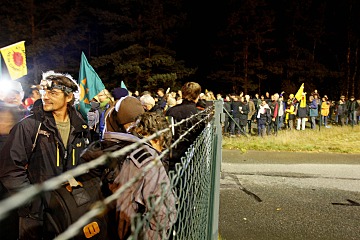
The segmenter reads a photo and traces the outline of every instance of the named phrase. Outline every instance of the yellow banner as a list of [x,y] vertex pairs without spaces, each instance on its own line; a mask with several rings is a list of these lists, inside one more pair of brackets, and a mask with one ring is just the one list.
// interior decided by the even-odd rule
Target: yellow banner
[[5,63],[8,69],[11,79],[14,80],[19,78],[27,74],[26,58],[25,49],[25,41],[21,41],[21,42],[16,43],[0,49],[2,55]]
[[295,96],[295,97],[299,102],[301,100],[304,90],[304,83],[302,83],[302,84]]

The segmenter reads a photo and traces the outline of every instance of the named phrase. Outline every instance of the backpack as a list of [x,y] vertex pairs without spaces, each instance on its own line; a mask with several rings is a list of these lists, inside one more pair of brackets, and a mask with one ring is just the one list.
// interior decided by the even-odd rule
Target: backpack
[[[44,205],[43,220],[44,235],[45,239],[51,238],[64,232],[68,227],[74,223],[83,215],[89,211],[95,202],[104,199],[101,190],[101,181],[99,177],[95,177],[91,172],[78,177],[78,179],[72,178],[57,189],[45,193],[42,199]],[[82,230],[72,239],[77,240],[89,239],[92,240],[100,240],[107,239],[107,220],[105,216],[98,216],[91,219],[90,223],[84,226]],[[38,136],[41,129],[42,123],[40,122],[33,140],[32,153],[36,146]]]
[[[103,198],[101,192],[100,179],[87,174],[78,178],[79,181],[76,181],[77,186],[70,186],[74,184],[67,182],[57,189],[49,192],[49,196],[46,197],[44,213],[44,229],[47,234],[54,235],[58,235],[63,232],[72,224],[78,220],[83,215],[90,210],[93,204]],[[105,216],[97,216],[90,221],[73,239],[79,240],[86,239],[97,240],[107,239],[107,220]]]

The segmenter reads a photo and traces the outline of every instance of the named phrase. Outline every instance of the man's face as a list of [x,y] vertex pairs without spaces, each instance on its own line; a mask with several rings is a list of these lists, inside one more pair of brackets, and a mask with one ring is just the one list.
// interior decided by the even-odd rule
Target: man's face
[[159,96],[159,97],[163,97],[164,95],[164,93],[160,90],[158,90],[157,93]]
[[41,98],[41,96],[38,90],[32,90],[33,98],[36,100]]
[[67,103],[71,101],[72,99],[72,94],[69,94],[67,97],[64,92],[58,89],[53,89],[51,90],[44,90],[42,95],[43,107],[44,111],[52,112],[55,111],[66,111],[67,107]]
[[4,102],[11,104],[18,105],[22,104],[21,103],[21,96],[19,92],[14,90],[12,90],[6,94],[4,98]]

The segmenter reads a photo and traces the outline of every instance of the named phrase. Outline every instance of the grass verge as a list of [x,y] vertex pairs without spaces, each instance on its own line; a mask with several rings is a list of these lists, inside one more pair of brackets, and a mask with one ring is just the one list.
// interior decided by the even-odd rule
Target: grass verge
[[232,138],[224,136],[223,139],[223,149],[236,149],[245,152],[249,150],[266,151],[277,151],[300,152],[322,152],[345,153],[360,153],[360,126],[358,125],[353,127],[347,126],[342,127],[333,125],[330,129],[324,128],[314,130],[308,129],[304,131],[291,130],[293,131],[285,130],[279,131],[277,136],[270,135],[263,138],[253,135],[248,137],[242,136]]

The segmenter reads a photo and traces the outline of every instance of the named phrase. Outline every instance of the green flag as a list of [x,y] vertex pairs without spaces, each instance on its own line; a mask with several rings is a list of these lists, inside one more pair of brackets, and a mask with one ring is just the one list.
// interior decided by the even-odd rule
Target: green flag
[[87,119],[87,114],[91,107],[90,102],[98,93],[104,89],[105,89],[105,87],[100,78],[93,68],[88,62],[84,53],[82,51],[81,60],[79,74],[79,78],[78,78],[80,89],[80,101],[78,107],[77,107],[80,112],[84,118],[86,121]]
[[121,83],[121,88],[127,89],[126,86],[122,80]]

